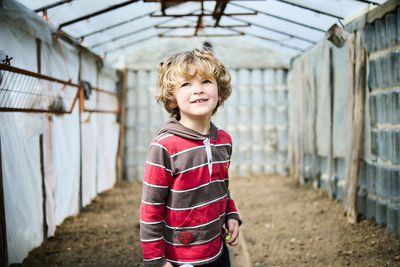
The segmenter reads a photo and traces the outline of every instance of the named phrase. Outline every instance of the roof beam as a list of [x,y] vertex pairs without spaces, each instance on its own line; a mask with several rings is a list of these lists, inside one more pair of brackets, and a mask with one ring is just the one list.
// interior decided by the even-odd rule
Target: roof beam
[[[129,43],[123,45],[109,50],[107,50],[103,53],[108,54],[110,52],[118,50],[123,49],[132,45],[157,37],[159,37],[160,34],[155,34],[155,35],[148,36]],[[165,31],[162,33],[161,34],[165,34],[172,31],[171,29],[166,31]]]
[[[201,35],[201,37],[226,37],[241,36],[245,34],[245,33],[238,32],[237,34],[209,34]],[[192,38],[197,36],[191,35],[173,35],[159,34],[159,37],[162,38]]]
[[240,33],[244,35],[247,35],[255,37],[261,39],[276,43],[277,43],[282,46],[286,47],[299,51],[303,51],[305,50],[298,47],[293,46],[285,44],[277,40],[266,37],[259,35],[254,34],[246,32],[239,31],[234,29],[229,29],[231,30]]
[[63,28],[64,27],[78,22],[107,12],[117,9],[135,2],[138,2],[138,0],[130,0],[125,2],[111,6],[105,9],[98,11],[95,12],[78,18],[65,22],[59,25],[59,29]]
[[62,0],[57,2],[56,2],[42,7],[34,10],[34,12],[39,13],[37,12],[42,12],[49,9],[56,7],[60,5],[64,5],[63,4],[72,2],[74,0]]
[[217,0],[215,6],[213,14],[214,14],[213,17],[215,20],[215,26],[217,26],[218,25],[221,18],[224,12],[227,5],[227,2],[225,1]]
[[159,23],[153,24],[137,30],[123,34],[119,36],[113,38],[99,43],[93,44],[95,45],[90,46],[92,49],[106,44],[112,42],[113,42],[126,37],[131,36],[133,35],[144,31],[159,25],[161,25],[170,21],[174,19],[172,18],[169,19]]
[[[151,14],[150,17],[172,17],[176,18],[192,16],[213,16],[216,14],[207,14],[209,13],[202,14],[189,13],[185,14],[168,14],[164,15],[156,14]],[[255,12],[247,13],[225,13],[221,15],[226,16],[233,16],[246,15],[244,16],[253,15],[257,15],[257,14],[256,10]]]
[[344,18],[330,13],[319,10],[313,8],[298,4],[290,2],[291,1],[283,0],[275,0],[277,1],[292,5],[303,9],[307,9],[315,12],[321,14],[325,15],[339,19],[343,19]]
[[361,2],[369,4],[379,5],[381,4],[376,2],[365,0],[355,0],[353,1]]
[[252,26],[256,26],[256,27],[264,29],[281,34],[288,36],[292,38],[294,38],[307,42],[314,44],[315,44],[315,41],[292,34],[275,29],[271,28],[258,24],[250,22],[246,20],[241,19],[233,17],[230,19],[235,19],[233,20],[239,21],[243,23],[251,23]]
[[[292,20],[275,15],[259,10],[258,11],[257,9],[258,13],[275,18],[299,25],[311,29],[321,32],[326,32],[326,30],[318,28],[308,25]],[[256,10],[239,4],[234,3],[230,3],[230,5],[236,6],[241,8],[253,11],[255,11]]]
[[203,24],[204,5],[203,1],[201,1],[201,16],[198,17],[197,25],[195,31],[194,35],[197,36],[199,33],[202,34],[204,22]]
[[[220,25],[216,26],[212,25],[204,25],[201,27],[206,28],[230,28],[243,27],[247,27],[251,26],[251,23],[247,23],[248,24],[225,25]],[[195,28],[198,26],[192,25],[184,25],[180,26],[176,25],[177,26],[155,26],[155,28],[160,29],[172,29],[189,28]]]
[[157,11],[153,11],[130,19],[120,22],[116,24],[111,25],[101,29],[97,30],[81,36],[80,39],[84,39],[86,37],[99,33],[106,31],[119,26],[129,23],[134,21],[148,16]]

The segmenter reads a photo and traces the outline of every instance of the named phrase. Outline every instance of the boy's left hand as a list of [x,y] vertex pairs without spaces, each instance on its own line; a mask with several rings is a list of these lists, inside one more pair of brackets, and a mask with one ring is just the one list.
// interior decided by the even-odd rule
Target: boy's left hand
[[228,231],[231,236],[231,239],[224,241],[228,244],[232,246],[234,246],[238,245],[239,241],[239,222],[235,219],[228,219],[227,223]]

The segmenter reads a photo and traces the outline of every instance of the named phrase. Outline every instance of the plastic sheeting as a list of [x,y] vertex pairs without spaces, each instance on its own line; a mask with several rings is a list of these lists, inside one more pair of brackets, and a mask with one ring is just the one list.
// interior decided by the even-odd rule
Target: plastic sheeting
[[8,256],[10,263],[19,262],[25,257],[32,248],[39,245],[43,241],[42,182],[40,164],[40,155],[39,136],[46,128],[46,121],[43,115],[34,114],[12,113],[0,113],[0,130],[3,180],[4,200],[6,219],[7,234]]
[[48,44],[52,42],[51,34],[51,30],[48,25],[48,23],[38,16],[31,10],[27,8],[23,5],[13,0],[2,0],[0,11],[0,21],[2,20],[12,22],[18,29],[35,36]]
[[[9,263],[20,263],[32,249],[42,242],[45,235],[50,236],[54,234],[56,227],[68,216],[79,212],[81,199],[83,205],[88,204],[98,192],[111,188],[116,180],[116,156],[118,147],[119,127],[114,114],[80,113],[77,101],[72,113],[63,115],[19,113],[4,112],[0,113],[0,131],[5,212]],[[41,39],[41,73],[57,78],[78,83],[79,69],[79,52],[65,41],[42,37],[46,32],[51,31],[48,25],[34,22],[35,26],[25,25],[17,13],[7,16],[0,16],[0,40],[1,54],[13,57],[10,65],[37,72],[37,38]],[[81,78],[87,80],[93,85],[111,92],[116,92],[116,71],[109,67],[102,69],[97,60],[83,52]],[[3,1],[3,7],[20,6],[10,1]],[[44,180],[41,173],[41,148],[43,152]],[[82,165],[82,196],[80,196],[80,171]],[[43,225],[44,218],[48,227],[48,232],[44,234]],[[43,195],[45,195],[45,217],[43,213]],[[40,137],[43,133],[43,148],[40,147]],[[34,12],[29,11],[31,15],[38,19]],[[45,193],[41,192],[44,181]],[[29,20],[28,14],[24,19]],[[25,14],[23,9],[20,14]],[[3,8],[0,12],[5,12]]]

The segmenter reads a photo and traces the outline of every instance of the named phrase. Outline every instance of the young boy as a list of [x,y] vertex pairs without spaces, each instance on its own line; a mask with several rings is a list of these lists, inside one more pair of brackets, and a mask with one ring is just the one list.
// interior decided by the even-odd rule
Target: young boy
[[188,264],[195,266],[211,266],[226,267],[230,266],[229,254],[225,243],[232,245],[238,245],[239,226],[241,221],[233,200],[230,197],[228,186],[228,171],[232,149],[231,137],[224,131],[215,127],[210,118],[231,93],[230,75],[227,69],[210,51],[195,50],[174,54],[159,64],[158,71],[158,93],[155,98],[162,103],[172,117],[159,132],[150,145],[146,161],[141,208],[140,232],[143,252],[144,266],[170,267]]

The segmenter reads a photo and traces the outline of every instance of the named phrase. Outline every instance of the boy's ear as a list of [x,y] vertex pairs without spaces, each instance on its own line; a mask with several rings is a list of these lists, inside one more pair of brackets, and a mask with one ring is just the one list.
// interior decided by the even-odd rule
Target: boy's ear
[[176,102],[176,101],[173,102],[169,104],[171,105],[169,105],[171,109],[174,109],[178,107],[177,103]]
[[221,96],[218,97],[218,102],[222,102],[223,100]]

